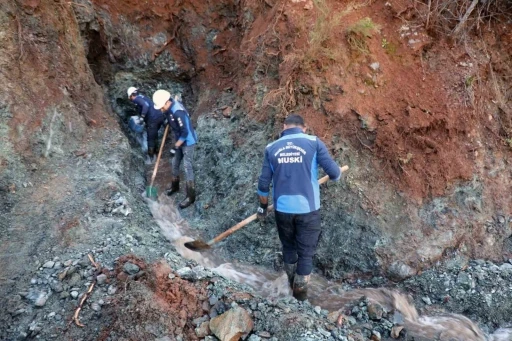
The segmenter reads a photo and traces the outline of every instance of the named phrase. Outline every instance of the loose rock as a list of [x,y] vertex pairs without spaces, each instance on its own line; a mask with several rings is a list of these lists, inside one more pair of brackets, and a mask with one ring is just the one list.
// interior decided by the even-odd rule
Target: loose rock
[[412,276],[416,273],[414,269],[413,269],[409,266],[399,261],[392,263],[388,270],[388,274],[391,279],[397,281],[401,281],[407,278]]
[[375,320],[381,320],[383,315],[384,311],[383,307],[379,304],[375,303],[371,303],[369,304],[368,305],[368,315],[370,319]]
[[403,329],[404,327],[402,326],[396,325],[392,327],[391,333],[390,333],[392,338],[397,339],[400,337],[400,333]]
[[39,297],[37,297],[34,303],[35,306],[38,307],[42,307],[46,304],[48,297],[45,293],[41,293]]
[[116,293],[117,289],[118,288],[114,285],[110,285],[107,290],[107,293],[110,295],[114,295]]
[[55,264],[55,262],[53,261],[47,261],[47,262],[43,264],[43,268],[53,268]]
[[96,279],[99,286],[100,285],[101,285],[105,283],[107,278],[108,277],[104,274],[99,274],[101,275],[98,275]]
[[139,272],[140,271],[140,267],[132,263],[128,262],[126,262],[123,266],[123,271],[129,274],[129,275],[133,275]]
[[198,338],[203,338],[210,334],[210,330],[209,323],[210,322],[206,321],[202,323],[201,324],[201,325],[195,329],[195,332]]
[[243,335],[247,335],[253,328],[254,324],[248,312],[244,309],[240,307],[235,307],[223,314],[212,319],[209,324],[211,331],[222,341],[238,341]]

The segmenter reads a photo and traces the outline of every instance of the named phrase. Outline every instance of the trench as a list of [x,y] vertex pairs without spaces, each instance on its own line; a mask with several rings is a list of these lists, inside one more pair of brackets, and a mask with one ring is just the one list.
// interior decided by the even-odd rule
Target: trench
[[[282,271],[276,271],[270,267],[234,261],[225,257],[225,253],[219,252],[214,248],[205,252],[195,252],[185,248],[184,243],[197,239],[205,239],[198,230],[193,228],[195,214],[177,210],[177,206],[182,197],[167,197],[163,191],[168,187],[171,176],[171,169],[168,159],[164,156],[159,166],[155,185],[159,191],[158,201],[145,198],[145,191],[141,193],[162,233],[182,257],[195,261],[199,265],[209,269],[222,276],[231,280],[248,285],[259,295],[273,299],[291,295],[291,291],[288,285],[286,274]],[[444,314],[440,316],[422,316],[404,294],[398,292],[388,288],[369,288],[353,289],[336,282],[330,281],[323,276],[315,273],[311,279],[308,299],[312,305],[319,306],[330,311],[335,311],[364,296],[381,305],[389,311],[397,310],[403,315],[405,327],[410,337],[421,337],[434,340],[441,336],[442,340],[461,337],[465,340],[472,341],[503,341],[512,339],[512,329],[501,328],[496,330],[491,335],[487,335],[473,322],[464,316],[456,314]],[[134,134],[125,125],[126,118],[130,115],[130,108],[126,108],[123,100],[111,101],[113,108],[120,115],[120,121],[124,131],[139,154],[143,154]],[[154,164],[146,164],[146,179],[149,183],[153,170]],[[186,89],[188,85],[173,85],[173,88]],[[164,150],[163,155],[167,154],[168,146]],[[180,213],[185,213],[188,217],[183,217]],[[197,135],[201,135],[200,129]]]
[[[283,271],[277,271],[268,265],[273,262],[258,261],[250,263],[243,259],[237,262],[225,257],[230,251],[218,252],[214,250],[202,253],[197,253],[186,248],[183,243],[197,239],[208,239],[215,231],[193,228],[204,212],[198,212],[198,207],[181,212],[177,209],[177,202],[183,198],[183,194],[171,199],[162,193],[169,187],[171,174],[167,147],[163,152],[163,157],[159,167],[155,185],[159,191],[159,197],[157,201],[145,199],[152,214],[162,233],[181,256],[215,272],[227,278],[250,286],[261,296],[275,298],[291,295],[291,291],[288,285],[286,275]],[[404,316],[404,325],[411,337],[422,337],[426,339],[440,339],[445,340],[462,338],[469,341],[503,341],[512,339],[512,329],[502,328],[495,330],[493,334],[485,334],[478,325],[462,315],[452,314],[445,314],[437,316],[421,316],[403,293],[386,288],[371,288],[353,289],[336,282],[331,281],[322,275],[314,274],[311,280],[308,298],[310,303],[331,311],[339,309],[364,295],[372,301],[379,303],[389,311],[396,310]],[[128,86],[136,86],[144,89],[144,94],[149,95],[158,88],[164,88],[181,95],[187,108],[194,108],[197,100],[197,94],[193,92],[194,86],[189,79],[178,79],[167,74],[156,73],[150,69],[130,70],[130,76],[115,82],[115,69],[123,70],[122,66],[111,65],[106,56],[106,49],[99,45],[97,36],[92,35],[88,58],[96,80],[105,90],[106,100],[118,116],[121,127],[130,140],[132,147],[140,153],[140,162],[145,162],[135,135],[127,127],[128,116],[135,115],[134,107],[123,97]],[[152,174],[153,165],[148,164],[145,176],[148,182]],[[236,180],[228,181],[230,187],[236,188]],[[199,126],[197,132],[200,139],[203,132]],[[196,123],[202,118],[194,116],[192,121]],[[144,194],[143,188],[139,188],[142,198]],[[245,238],[244,240],[249,243],[251,239]],[[200,187],[197,195],[201,195]],[[232,152],[237,153],[236,147]],[[260,262],[264,265],[255,265]]]

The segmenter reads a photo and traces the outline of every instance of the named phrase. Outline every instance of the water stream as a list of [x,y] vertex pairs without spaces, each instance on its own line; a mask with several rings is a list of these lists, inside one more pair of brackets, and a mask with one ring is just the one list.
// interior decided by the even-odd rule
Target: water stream
[[[405,328],[410,336],[421,337],[434,340],[467,341],[512,341],[512,329],[500,328],[491,335],[485,335],[481,329],[473,322],[464,316],[455,314],[446,314],[434,316],[420,316],[414,306],[409,301],[404,294],[384,288],[376,289],[359,289],[344,291],[339,284],[334,284],[319,276],[312,276],[308,298],[311,304],[320,306],[331,311],[343,308],[347,304],[365,295],[371,301],[379,303],[388,311],[395,310],[402,314]],[[187,223],[180,215],[173,200],[162,194],[157,201],[148,201],[149,207],[164,236],[174,245],[178,253],[183,257],[192,260],[226,278],[249,285],[259,294],[265,297],[280,297],[291,294],[285,272],[278,273],[272,270],[252,265],[228,262],[209,252],[195,252],[186,248],[183,244],[194,239],[188,236],[192,232]]]

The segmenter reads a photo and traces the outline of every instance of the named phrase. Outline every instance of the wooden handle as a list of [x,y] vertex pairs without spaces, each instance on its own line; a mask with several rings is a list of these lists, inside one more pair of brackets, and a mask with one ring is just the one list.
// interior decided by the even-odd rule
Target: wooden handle
[[[254,214],[240,222],[235,225],[229,229],[225,231],[208,242],[207,244],[210,245],[214,244],[222,240],[240,229],[256,219],[258,214]],[[272,204],[268,209],[269,209],[273,208]]]
[[154,170],[152,176],[151,180],[150,187],[152,187],[156,176],[159,163],[162,153],[167,135],[169,126],[168,124],[165,129],[164,134],[161,145],[156,162]]
[[[254,214],[240,222],[235,225],[209,241],[208,242],[207,244],[211,246],[211,245],[216,243],[222,240],[237,231],[251,222],[257,219],[257,214]],[[318,180],[319,185],[320,184],[324,184],[329,180],[329,176],[327,175]],[[349,166],[345,166],[341,167],[341,172],[348,170]],[[267,209],[268,211],[273,210],[274,206],[275,205],[270,205]]]

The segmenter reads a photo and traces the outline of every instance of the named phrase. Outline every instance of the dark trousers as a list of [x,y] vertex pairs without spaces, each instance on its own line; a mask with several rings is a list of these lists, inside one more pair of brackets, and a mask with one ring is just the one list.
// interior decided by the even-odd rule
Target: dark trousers
[[183,146],[177,149],[174,158],[171,159],[172,173],[173,177],[179,177],[179,168],[182,161],[183,161],[186,181],[194,181],[193,162],[195,145],[190,146]]
[[296,273],[303,276],[308,275],[312,272],[313,264],[313,257],[315,254],[321,230],[321,222],[319,210],[304,214],[295,214],[275,212],[276,223],[280,240],[282,244],[283,252],[283,261],[288,264],[293,264],[297,262],[297,268]]
[[158,133],[159,129],[163,126],[164,118],[163,114],[158,116],[149,118],[147,121],[147,139],[148,149],[151,148],[155,148],[158,138]]

